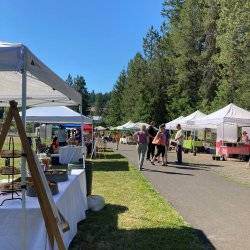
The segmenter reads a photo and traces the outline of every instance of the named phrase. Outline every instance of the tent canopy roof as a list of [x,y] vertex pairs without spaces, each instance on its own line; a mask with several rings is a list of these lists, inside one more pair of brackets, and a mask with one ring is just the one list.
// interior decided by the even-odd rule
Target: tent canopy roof
[[9,101],[13,100],[17,101],[20,107],[22,103],[22,72],[26,71],[27,77],[27,106],[69,105],[77,105],[81,104],[81,95],[68,85],[33,54],[27,47],[22,44],[15,44],[0,42],[0,106],[9,106]]
[[115,128],[117,130],[128,130],[132,128],[130,127],[134,127],[136,124],[131,121],[128,121],[128,122]]
[[181,116],[165,124],[165,128],[167,129],[171,129],[176,128],[176,126],[179,122],[181,120],[185,117]]
[[223,108],[208,115],[203,118],[197,119],[194,120],[194,124],[197,125],[203,126],[208,128],[210,127],[217,126],[224,123],[228,123],[235,124],[239,126],[249,126],[250,124],[250,112],[235,105],[236,104],[231,103]]
[[59,123],[63,124],[72,123],[70,124],[92,123],[91,119],[76,112],[67,107],[63,106],[53,106],[49,107],[34,107],[26,110],[26,121],[29,122],[50,123]]
[[184,125],[185,125],[195,120],[195,119],[202,118],[206,116],[206,114],[202,113],[202,112],[198,110],[196,111],[180,120],[180,123]]
[[201,118],[206,116],[206,114],[202,113],[202,112],[198,110],[185,117],[181,116],[175,119],[174,120],[167,123],[166,122],[165,128],[168,129],[176,129],[177,124],[179,124],[181,125],[183,129],[187,130],[191,130],[197,128],[199,128],[194,126],[194,120],[198,118]]

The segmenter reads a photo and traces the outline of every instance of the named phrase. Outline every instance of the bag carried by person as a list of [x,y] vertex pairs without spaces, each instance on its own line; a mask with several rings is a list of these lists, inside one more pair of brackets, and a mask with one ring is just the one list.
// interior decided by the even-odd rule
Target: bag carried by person
[[164,134],[160,133],[158,133],[154,138],[152,142],[152,144],[161,145],[165,145],[165,141],[163,137],[164,137]]

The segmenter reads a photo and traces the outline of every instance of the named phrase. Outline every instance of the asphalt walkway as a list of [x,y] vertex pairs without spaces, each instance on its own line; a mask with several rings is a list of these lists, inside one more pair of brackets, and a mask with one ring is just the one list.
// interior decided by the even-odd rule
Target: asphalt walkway
[[[250,189],[239,184],[226,179],[209,170],[208,166],[186,164],[179,166],[174,164],[175,158],[175,153],[173,152],[168,154],[170,163],[168,167],[164,167],[159,165],[153,166],[149,162],[145,162],[143,174],[153,185],[158,192],[183,216],[185,220],[195,228],[203,231],[206,236],[212,243],[216,249],[238,250],[239,249],[245,250],[250,249]],[[120,145],[119,152],[128,158],[131,163],[137,166],[137,155],[135,146],[131,145]]]

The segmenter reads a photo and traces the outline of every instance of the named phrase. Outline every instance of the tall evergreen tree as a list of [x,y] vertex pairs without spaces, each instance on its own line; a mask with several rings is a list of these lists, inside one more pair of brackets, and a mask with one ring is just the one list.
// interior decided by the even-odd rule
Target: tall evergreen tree
[[148,122],[153,119],[158,123],[164,122],[199,109],[208,112],[219,108],[231,102],[238,104],[244,108],[250,109],[250,31],[250,2],[242,0],[164,0],[161,14],[165,19],[161,27],[161,33],[151,26],[143,41],[143,47],[144,55],[137,53],[129,63],[127,69],[120,76],[112,92],[107,112],[108,121],[115,126],[130,119],[134,121],[142,120]]
[[220,3],[221,6],[220,17],[218,21],[218,28],[217,45],[220,50],[217,62],[221,70],[221,80],[218,89],[217,96],[213,104],[215,108],[233,102],[237,103],[243,107],[250,109],[250,80],[250,26],[250,2],[242,0],[221,0]]
[[107,124],[112,126],[116,126],[120,125],[121,121],[123,121],[124,113],[123,109],[122,104],[121,104],[124,93],[124,89],[126,84],[127,78],[126,72],[124,69],[120,74],[111,94],[110,99],[107,105],[107,110],[104,114],[104,120]]
[[83,76],[77,75],[74,79],[72,87],[73,86],[82,96],[82,102],[81,109],[82,107],[82,112],[84,115],[88,115],[89,113],[89,107],[90,109],[89,102],[89,94],[86,86],[86,82]]
[[66,82],[69,86],[73,86],[74,82],[74,80],[71,74],[68,74],[68,76],[66,80]]

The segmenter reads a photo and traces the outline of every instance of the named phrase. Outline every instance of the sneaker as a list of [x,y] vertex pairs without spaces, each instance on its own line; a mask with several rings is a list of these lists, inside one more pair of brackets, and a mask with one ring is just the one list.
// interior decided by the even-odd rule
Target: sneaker
[[168,166],[167,163],[163,163],[162,166]]
[[155,164],[152,160],[151,163],[152,165],[156,165]]
[[181,165],[183,163],[181,162],[175,161],[175,164]]

